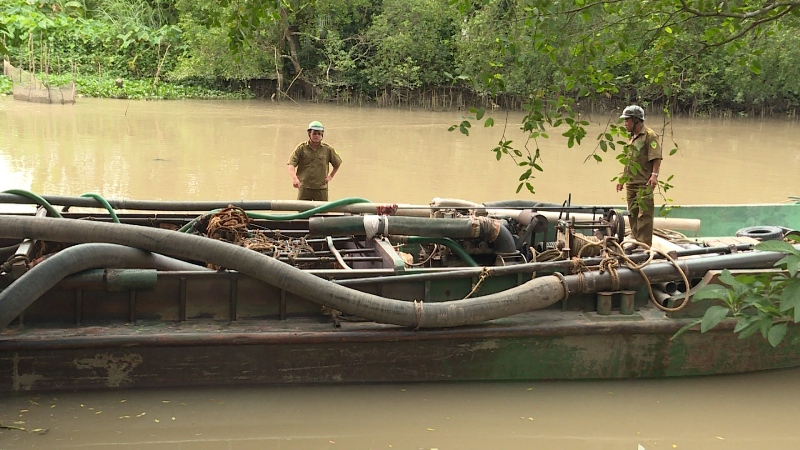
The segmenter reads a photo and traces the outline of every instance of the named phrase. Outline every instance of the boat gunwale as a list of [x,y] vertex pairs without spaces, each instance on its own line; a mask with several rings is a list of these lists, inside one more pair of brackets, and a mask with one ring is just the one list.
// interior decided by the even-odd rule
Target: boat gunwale
[[[541,310],[463,327],[417,330],[407,327],[371,322],[355,322],[341,321],[338,327],[331,322],[306,318],[289,318],[280,321],[251,319],[229,322],[188,321],[172,323],[152,322],[161,325],[153,332],[147,332],[148,320],[136,324],[102,325],[86,325],[65,327],[9,328],[0,333],[0,351],[89,348],[180,347],[193,347],[213,345],[285,345],[327,343],[349,344],[383,342],[437,341],[528,338],[601,335],[672,335],[689,323],[696,322],[696,318],[671,318],[649,306],[630,316],[619,315],[603,316],[594,312]],[[730,332],[736,324],[735,320],[725,319],[715,328],[715,332]],[[91,334],[64,336],[65,331]],[[310,331],[297,329],[310,325],[317,329]],[[265,324],[280,325],[272,330],[265,328]],[[198,332],[197,327],[210,327]]]

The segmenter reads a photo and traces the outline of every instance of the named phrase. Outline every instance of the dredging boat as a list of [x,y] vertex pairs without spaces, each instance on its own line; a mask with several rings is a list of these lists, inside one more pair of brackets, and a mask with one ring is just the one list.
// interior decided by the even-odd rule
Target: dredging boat
[[38,204],[36,211],[0,213],[0,379],[0,392],[206,385],[631,378],[710,375],[800,366],[800,337],[793,329],[775,349],[763,338],[738,339],[730,320],[703,334],[694,329],[674,337],[681,328],[701,316],[712,303],[687,301],[694,287],[716,282],[721,270],[771,270],[784,254],[752,250],[760,240],[781,239],[800,230],[800,203],[675,207],[665,218],[657,217],[654,247],[625,252],[625,211],[612,207],[511,201],[481,204],[455,199],[434,199],[429,205],[375,204],[359,198],[329,202],[273,201],[191,202],[107,200],[93,193],[78,197],[39,196],[23,191],[0,193],[0,205]]

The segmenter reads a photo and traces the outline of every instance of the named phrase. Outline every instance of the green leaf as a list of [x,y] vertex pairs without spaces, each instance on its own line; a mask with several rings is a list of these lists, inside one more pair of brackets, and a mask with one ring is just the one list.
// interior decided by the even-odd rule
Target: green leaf
[[780,298],[780,312],[785,312],[794,307],[794,312],[793,319],[795,323],[800,322],[800,279],[793,279],[792,282],[787,283],[784,288]]
[[749,323],[738,331],[740,339],[744,339],[750,337],[756,333],[760,328],[761,321],[754,317],[755,320]]
[[724,269],[722,273],[721,273],[719,277],[720,281],[731,287],[735,288],[741,285],[740,284],[731,273],[728,269]]
[[701,332],[705,333],[707,331],[714,328],[717,325],[727,316],[730,311],[727,307],[719,306],[711,306],[706,312],[703,317],[701,323]]
[[785,264],[788,271],[791,277],[797,277],[797,275],[800,270],[800,256],[793,255],[789,255],[777,262],[775,266],[783,265]]
[[768,341],[773,347],[777,347],[784,338],[788,330],[788,327],[786,323],[780,323],[771,327],[768,333]]
[[470,122],[465,120],[459,125],[459,130],[460,128],[461,133],[467,136],[469,135],[469,128],[471,127],[471,123]]
[[726,300],[728,297],[728,289],[723,286],[714,284],[711,284],[700,287],[697,291],[692,294],[692,301],[698,301],[708,299],[715,299]]
[[734,333],[738,333],[755,324],[759,319],[757,316],[746,316],[738,319],[737,323],[734,329]]
[[789,243],[782,241],[774,240],[769,241],[765,241],[758,243],[754,248],[761,251],[769,251],[787,253],[793,253],[798,252]]
[[669,340],[673,340],[680,336],[695,326],[701,323],[701,319],[697,319],[687,324],[675,333]]
[[494,124],[494,119],[490,117],[488,118],[487,118],[484,124],[484,127],[492,127]]

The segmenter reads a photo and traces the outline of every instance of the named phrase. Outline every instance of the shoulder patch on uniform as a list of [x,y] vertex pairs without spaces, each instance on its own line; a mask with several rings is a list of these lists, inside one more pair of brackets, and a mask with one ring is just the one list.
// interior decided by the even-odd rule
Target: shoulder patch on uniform
[[651,141],[651,148],[656,149],[658,145],[659,144],[655,141]]

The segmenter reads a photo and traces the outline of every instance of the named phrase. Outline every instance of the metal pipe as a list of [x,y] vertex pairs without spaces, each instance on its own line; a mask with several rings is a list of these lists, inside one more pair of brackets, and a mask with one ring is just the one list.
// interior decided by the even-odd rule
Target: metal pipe
[[[243,200],[225,201],[162,201],[119,199],[107,199],[108,204],[115,209],[151,211],[185,211],[202,212],[225,208],[231,205],[247,210],[262,211],[306,211],[326,205],[329,202],[292,200],[269,200],[247,201]],[[95,199],[82,197],[54,196],[40,196],[51,205],[73,207],[97,208],[100,206]],[[330,211],[357,213],[375,213],[387,204],[369,203],[361,203],[338,206]],[[404,205],[398,205],[397,215],[424,217],[430,217],[430,207],[426,205]],[[36,201],[21,195],[0,193],[0,203],[17,204],[37,204]]]
[[[733,269],[762,269],[771,268],[786,255],[779,252],[769,252],[757,251],[752,252],[693,259],[677,260],[678,265],[688,278],[700,278],[710,270]],[[588,286],[585,292],[594,292],[614,289],[614,282],[608,272],[602,274],[594,271],[582,273],[585,282],[576,276],[565,276],[571,293],[582,293],[582,285]],[[663,263],[646,265],[642,270],[650,283],[656,283],[669,281],[682,278],[677,268],[672,264]],[[646,282],[638,272],[627,268],[619,268],[617,272],[619,289],[633,287]],[[795,245],[795,249],[800,250],[800,245]]]
[[664,292],[669,295],[671,295],[675,293],[677,289],[677,284],[673,281],[667,281],[669,282],[664,282],[653,284],[653,287],[658,289]]
[[[237,271],[319,304],[376,322],[423,328],[451,327],[483,322],[549,306],[565,296],[565,286],[555,277],[544,277],[496,294],[463,300],[435,303],[410,302],[385,298],[340,286],[283,263],[263,254],[224,242],[174,231],[119,224],[63,219],[0,216],[0,237],[28,237],[58,242],[109,242],[192,260],[202,260]],[[0,331],[36,299],[35,295],[18,293],[13,284],[0,294]]]
[[451,239],[447,238],[434,238],[415,236],[394,236],[393,239],[400,243],[418,244],[423,243],[434,243],[446,246],[448,248],[458,255],[468,266],[475,267],[480,267],[469,254],[457,243]]
[[671,294],[659,289],[654,289],[653,292],[656,301],[663,306],[667,306],[668,301],[672,296]]
[[[488,276],[499,276],[542,271],[569,271],[575,263],[570,260],[561,260],[559,261],[535,262],[506,266],[465,268],[467,267],[446,268],[408,269],[411,273],[398,277],[392,272],[379,277],[377,273],[364,274],[365,278],[349,278],[345,280],[332,280],[337,283],[349,286],[398,282],[469,278],[479,275],[484,269],[488,271]],[[722,246],[705,249],[710,251],[705,253],[725,254],[731,251],[729,247]],[[598,257],[584,258],[583,261],[586,266],[595,266],[600,264],[604,258]],[[636,254],[627,256],[632,262],[639,263],[645,261],[650,256],[647,254]],[[697,255],[696,249],[677,251],[677,257]],[[334,273],[327,272],[319,276],[334,277]],[[657,254],[654,260],[664,260],[663,256]],[[743,244],[742,247],[753,247],[748,244]]]
[[369,238],[374,235],[383,234],[429,237],[472,239],[482,239],[495,243],[495,248],[498,253],[517,253],[512,235],[499,220],[482,217],[474,217],[454,219],[439,219],[412,217],[374,216],[336,217],[313,217],[309,219],[309,236],[344,235],[365,235]]
[[[36,265],[0,293],[0,330],[3,329],[37,299],[67,276],[89,269],[100,268],[156,268],[170,270],[211,270],[189,263],[146,251],[119,245],[100,243],[91,243],[72,246],[57,253]],[[109,286],[118,287],[132,284],[148,287],[155,279],[155,273],[129,274],[121,279],[122,273],[113,273]],[[59,223],[72,221],[57,219]]]
[[[237,271],[319,304],[376,322],[423,328],[451,327],[477,323],[544,308],[566,298],[568,293],[595,292],[634,287],[644,282],[640,273],[624,268],[618,269],[614,279],[609,272],[589,272],[564,277],[548,276],[536,278],[521,285],[496,294],[456,301],[425,303],[389,299],[339,286],[259,253],[220,241],[172,231],[119,224],[63,219],[0,216],[0,237],[41,239],[58,242],[110,242],[191,260],[202,260]],[[744,255],[738,254],[679,261],[681,268],[691,278],[700,277],[710,269],[770,268],[785,255],[778,252],[754,252]],[[22,311],[37,298],[33,295],[21,294],[14,289],[15,282],[0,294],[0,330],[4,329]],[[651,283],[677,279],[677,270],[672,264],[651,264],[642,269]]]

